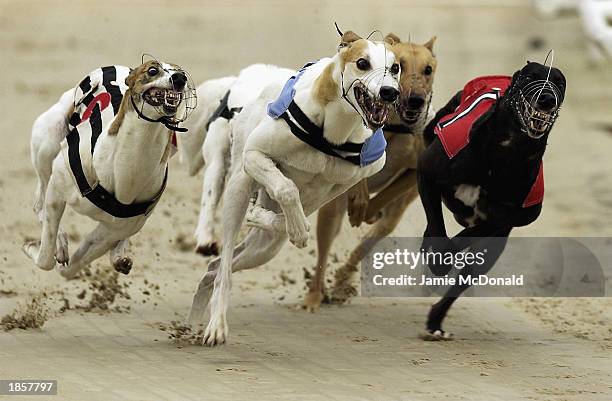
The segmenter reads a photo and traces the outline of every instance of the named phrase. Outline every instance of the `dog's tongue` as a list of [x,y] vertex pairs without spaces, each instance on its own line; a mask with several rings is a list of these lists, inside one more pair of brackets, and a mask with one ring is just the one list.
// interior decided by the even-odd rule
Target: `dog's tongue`
[[372,122],[376,123],[381,125],[386,120],[388,109],[386,105],[382,103],[378,102],[376,102],[372,104],[371,109],[371,118]]

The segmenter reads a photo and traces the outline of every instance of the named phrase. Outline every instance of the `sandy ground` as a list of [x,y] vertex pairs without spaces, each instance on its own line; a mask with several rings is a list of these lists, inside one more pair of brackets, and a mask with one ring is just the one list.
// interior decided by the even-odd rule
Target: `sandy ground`
[[[425,343],[416,338],[432,299],[357,299],[346,307],[326,307],[314,315],[296,309],[304,289],[303,269],[314,264],[314,241],[303,251],[288,245],[274,261],[255,271],[236,274],[231,311],[229,344],[212,350],[169,338],[173,321],[185,318],[195,286],[207,263],[191,251],[200,193],[200,177],[189,178],[177,160],[173,160],[167,193],[142,232],[134,238],[135,266],[130,276],[112,277],[106,257],[92,265],[93,275],[67,284],[55,273],[36,270],[19,248],[26,237],[39,237],[39,227],[31,210],[34,176],[29,159],[29,130],[34,118],[91,69],[108,64],[138,65],[143,51],[185,66],[197,81],[233,73],[252,62],[267,62],[293,67],[334,52],[337,40],[332,23],[364,33],[376,28],[423,42],[436,33],[439,64],[434,103],[441,106],[468,78],[484,73],[511,73],[527,59],[542,60],[546,50],[530,50],[528,43],[537,37],[556,49],[557,61],[568,77],[567,99],[546,153],[546,198],[544,212],[536,223],[515,233],[522,236],[610,236],[612,216],[611,132],[601,128],[601,123],[611,124],[610,66],[591,67],[588,63],[577,18],[543,22],[533,17],[527,1],[490,2],[478,1],[295,2],[272,1],[263,3],[195,1],[95,2],[0,1],[0,69],[3,77],[0,164],[0,317],[41,293],[48,313],[43,329],[0,331],[0,379],[58,379],[61,400],[199,400],[203,399],[346,400],[520,400],[583,401],[612,399],[612,302],[608,299],[461,299],[446,323],[458,335],[455,342]],[[395,234],[414,237],[422,233],[425,218],[417,203],[410,208]],[[92,223],[68,210],[63,220],[73,249]],[[333,267],[338,266],[361,233],[345,226],[336,244]],[[107,312],[89,308],[93,296],[94,305],[109,305]]]

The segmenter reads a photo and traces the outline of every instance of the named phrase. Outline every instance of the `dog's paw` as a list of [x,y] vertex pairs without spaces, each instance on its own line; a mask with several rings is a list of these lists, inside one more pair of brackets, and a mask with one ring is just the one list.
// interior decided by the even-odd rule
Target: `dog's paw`
[[46,262],[41,262],[40,253],[41,241],[37,240],[29,240],[24,243],[22,247],[23,252],[31,259],[33,260],[37,267],[43,270],[48,271],[53,269],[56,265],[55,258],[52,258]]
[[212,347],[224,344],[226,340],[228,333],[228,329],[227,322],[225,316],[215,317],[211,316],[211,319],[204,333],[203,340],[203,345],[205,346]]
[[310,227],[308,220],[304,217],[298,221],[294,222],[287,219],[287,233],[289,237],[290,242],[298,248],[303,248],[307,246]]
[[290,234],[290,242],[296,247],[301,249],[306,247],[308,242],[308,235],[307,231],[304,235],[304,233],[300,233],[292,236]]
[[68,265],[69,263],[68,239],[66,234],[62,232],[58,233],[57,241],[55,258],[57,262],[62,265]]
[[302,308],[309,312],[313,313],[318,311],[324,298],[324,294],[319,291],[309,291],[306,295],[302,304]]
[[214,242],[210,242],[202,244],[198,244],[196,247],[195,252],[200,255],[207,257],[208,256],[215,256],[219,255],[219,247],[217,243],[217,242],[212,241]]
[[56,271],[58,271],[62,277],[63,277],[67,280],[70,280],[75,278],[80,270],[80,268],[79,267],[75,268],[74,266],[57,264],[56,267]]
[[38,255],[40,247],[41,241],[39,240],[26,240],[22,246],[22,251],[30,258],[35,261]]
[[118,272],[126,275],[129,274],[133,266],[133,262],[131,258],[127,257],[118,257],[113,261],[113,265],[114,269]]
[[284,215],[276,213],[270,210],[264,208],[259,205],[254,205],[248,212],[246,216],[246,225],[250,227],[255,227],[274,232],[284,232],[286,224]]
[[449,341],[454,340],[452,333],[446,332],[440,329],[436,330],[427,329],[419,333],[419,338],[424,341]]

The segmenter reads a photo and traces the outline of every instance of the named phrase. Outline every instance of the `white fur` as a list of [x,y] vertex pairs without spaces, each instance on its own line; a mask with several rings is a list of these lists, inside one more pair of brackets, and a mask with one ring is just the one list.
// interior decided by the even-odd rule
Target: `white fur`
[[478,199],[479,201],[481,187],[468,184],[461,184],[457,186],[454,197],[463,203],[467,206],[473,208],[474,213],[473,216],[465,219],[465,222],[471,227],[475,225],[479,219],[482,220],[486,220],[487,216],[478,207]]
[[[42,270],[52,270],[55,266],[65,278],[71,278],[82,268],[111,249],[111,263],[131,263],[129,256],[129,237],[137,233],[145,223],[147,216],[143,215],[129,218],[116,218],[99,209],[82,196],[72,178],[64,152],[60,152],[61,144],[69,131],[68,120],[73,111],[75,90],[71,89],[63,94],[58,102],[36,119],[32,129],[31,156],[38,178],[34,210],[42,224],[42,240],[24,244],[24,250]],[[170,140],[169,130],[164,125],[139,119],[136,113],[131,109],[126,114],[116,136],[110,136],[104,130],[99,137],[93,155],[89,160],[82,160],[84,170],[94,171],[101,185],[115,196],[120,202],[127,204],[149,200],[157,194],[163,182],[167,162],[162,158]],[[100,224],[85,237],[74,254],[68,258],[68,244],[66,236],[60,229],[60,222],[67,203],[78,213],[87,216]],[[170,73],[163,72],[161,77],[147,87],[153,86],[171,88]],[[143,110],[149,115],[154,115],[148,105]]]
[[[380,171],[385,162],[385,156],[365,167],[359,167],[316,150],[295,137],[283,120],[274,120],[266,115],[266,105],[275,99],[287,79],[283,75],[266,87],[255,101],[251,103],[233,120],[232,165],[233,170],[227,186],[223,208],[223,249],[220,257],[210,262],[207,272],[199,283],[189,316],[189,321],[194,323],[201,319],[210,300],[210,320],[205,332],[204,342],[207,346],[224,343],[228,332],[226,316],[229,303],[232,271],[253,268],[267,262],[275,256],[287,239],[300,248],[306,246],[309,230],[308,215],[358,182]],[[372,131],[363,126],[361,116],[337,92],[337,98],[322,107],[313,97],[314,82],[328,65],[333,64],[332,78],[339,86],[342,82],[340,54],[320,61],[308,68],[296,85],[295,101],[315,124],[324,128],[324,136],[332,143],[362,142],[372,135]],[[285,229],[283,233],[261,221],[261,226],[252,228],[243,242],[234,249],[235,239],[246,214],[251,194],[258,190],[258,211],[252,217],[283,213]],[[394,55],[383,45],[369,42],[368,52],[373,69],[389,66],[394,62]],[[384,80],[371,80],[369,90],[376,95],[383,84],[398,88],[397,77],[386,76]],[[352,63],[344,68],[344,82],[347,88],[353,80],[365,74]],[[356,105],[352,89],[346,95]]]
[[206,136],[206,125],[210,117],[218,106],[220,101],[237,77],[232,76],[210,80],[203,83],[196,88],[196,92],[198,99],[198,106],[193,112],[188,121],[182,125],[189,130],[185,133],[177,133],[177,139],[181,162],[187,165],[187,168],[190,175],[195,175],[204,165],[204,161],[202,153],[202,146]]
[[230,163],[230,151],[232,132],[232,123],[223,117],[217,118],[206,131],[206,125],[227,91],[231,90],[228,102],[228,108],[234,108],[243,107],[252,102],[258,97],[265,86],[276,79],[288,79],[295,71],[271,65],[259,64],[254,64],[242,70],[237,78],[232,76],[223,78],[210,80],[203,83],[197,89],[200,106],[196,118],[192,118],[188,133],[179,137],[179,148],[181,152],[181,160],[187,164],[190,174],[194,175],[205,163],[200,213],[196,230],[197,249],[201,252],[206,252],[217,247],[217,240],[219,228],[217,213],[226,178],[229,174]]
[[467,206],[471,207],[475,207],[480,195],[480,186],[475,186],[467,184],[461,184],[457,186],[454,197],[459,200]]

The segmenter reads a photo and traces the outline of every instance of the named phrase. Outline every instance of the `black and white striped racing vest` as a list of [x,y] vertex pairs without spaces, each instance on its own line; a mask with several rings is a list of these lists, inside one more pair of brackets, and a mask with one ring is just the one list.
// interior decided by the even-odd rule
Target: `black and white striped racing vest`
[[74,111],[69,121],[69,132],[62,144],[63,151],[74,180],[81,194],[96,206],[114,217],[127,218],[150,213],[160,198],[165,188],[167,179],[167,166],[163,183],[159,192],[149,201],[127,204],[120,203],[114,195],[101,186],[93,167],[93,155],[96,143],[101,134],[107,132],[119,110],[124,95],[128,88],[125,81],[130,72],[130,68],[123,66],[107,66],[95,70],[83,79],[75,89],[74,100]]

